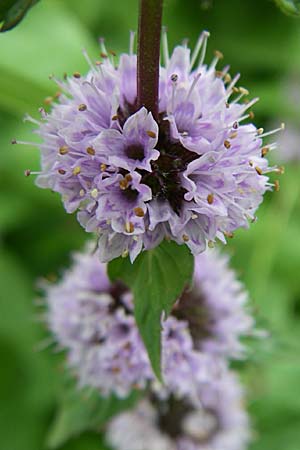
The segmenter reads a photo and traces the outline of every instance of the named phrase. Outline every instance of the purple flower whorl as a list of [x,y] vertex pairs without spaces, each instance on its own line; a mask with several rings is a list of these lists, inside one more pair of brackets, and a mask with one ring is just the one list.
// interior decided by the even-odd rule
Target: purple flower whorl
[[107,440],[114,450],[243,450],[247,448],[251,437],[249,419],[243,407],[243,392],[238,380],[233,373],[227,372],[218,379],[214,380],[199,390],[197,397],[181,399],[177,399],[172,395],[162,400],[150,393],[148,398],[141,401],[134,410],[119,414],[110,421],[107,430]]
[[[150,365],[146,350],[140,336],[134,319],[132,294],[125,286],[119,283],[111,284],[105,272],[106,267],[89,246],[85,253],[75,255],[73,267],[67,272],[59,283],[46,286],[47,322],[60,348],[67,350],[68,365],[73,369],[78,378],[80,385],[88,385],[97,389],[104,395],[114,392],[120,396],[125,396],[134,388],[144,389],[150,382],[164,396],[167,391],[161,386],[156,386],[155,378]],[[220,376],[226,366],[225,357],[241,357],[243,348],[239,338],[250,333],[253,326],[253,320],[244,309],[246,297],[234,276],[227,266],[228,260],[214,251],[208,250],[196,258],[194,285],[192,290],[184,293],[175,306],[170,316],[162,324],[162,369],[168,392],[173,392],[177,397],[194,396],[200,385]]]
[[97,233],[100,259],[104,261],[129,254],[132,262],[142,250],[155,247],[166,237],[180,244],[186,243],[195,255],[203,252],[208,241],[223,240],[239,227],[247,227],[249,219],[254,220],[256,210],[266,190],[272,188],[266,175],[271,170],[265,157],[267,147],[262,148],[263,131],[252,124],[242,124],[252,115],[246,112],[258,99],[240,104],[242,97],[248,94],[247,89],[235,87],[240,75],[230,78],[227,65],[221,72],[215,68],[222,55],[218,51],[210,65],[203,64],[209,32],[202,32],[193,54],[186,44],[176,47],[169,58],[165,35],[163,39],[165,66],[160,68],[159,103],[159,118],[157,123],[145,108],[136,109],[136,56],[133,52],[133,36],[129,54],[121,54],[117,68],[101,40],[103,61],[92,64],[86,54],[91,69],[85,77],[77,73],[63,81],[56,80],[63,92],[49,114],[41,109],[42,119],[36,132],[44,139],[40,149],[42,157],[42,168],[37,180],[38,185],[61,194],[67,213],[77,212],[78,220],[87,231]]

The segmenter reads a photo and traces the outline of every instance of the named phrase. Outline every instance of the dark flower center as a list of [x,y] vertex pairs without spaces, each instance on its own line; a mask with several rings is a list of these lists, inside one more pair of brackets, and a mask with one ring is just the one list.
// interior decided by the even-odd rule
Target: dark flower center
[[184,320],[188,322],[190,332],[194,342],[198,348],[202,340],[211,336],[211,332],[214,320],[209,311],[209,309],[206,305],[200,290],[199,288],[192,290],[188,289],[184,291],[178,302],[174,306],[172,313],[177,319]]
[[[152,172],[136,169],[142,176],[142,183],[148,185],[151,189],[153,198],[167,200],[176,214],[180,214],[182,205],[186,191],[181,184],[181,173],[186,169],[188,164],[199,157],[199,155],[187,149],[178,141],[172,140],[170,133],[170,123],[165,119],[166,113],[161,113],[158,120],[159,130],[159,136],[157,144],[155,148],[161,152],[159,158],[151,163]],[[141,160],[145,157],[143,147],[139,145],[132,145],[126,148],[126,154],[130,159]],[[120,125],[123,126],[129,116],[136,112],[136,106],[127,104],[122,111],[119,107],[118,114]]]
[[128,146],[125,150],[125,152],[128,157],[128,158],[141,161],[144,159],[144,149],[142,145],[133,145],[135,144]]
[[[183,427],[185,417],[190,413],[193,413],[194,409],[189,403],[183,400],[179,400],[172,396],[167,400],[160,400],[153,394],[151,400],[158,412],[157,424],[162,432],[168,435],[172,438],[175,439],[187,433],[186,432]],[[199,434],[199,436],[189,436],[196,445],[202,444],[208,442],[218,430],[220,426],[219,421],[214,411],[205,411],[217,419],[216,423],[211,427]],[[199,420],[199,430],[203,425]]]

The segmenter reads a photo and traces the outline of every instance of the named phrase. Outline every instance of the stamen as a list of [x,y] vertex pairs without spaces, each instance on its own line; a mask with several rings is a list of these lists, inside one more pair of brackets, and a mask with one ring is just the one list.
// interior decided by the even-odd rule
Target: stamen
[[239,87],[239,95],[230,103],[234,104],[238,103],[244,96],[248,96],[249,95],[249,91],[246,89],[242,87]]
[[234,76],[236,77],[234,77],[229,85],[226,90],[226,93],[230,95],[229,96],[231,95],[232,91],[233,88],[239,79],[240,78],[240,74],[239,73]]
[[206,31],[203,32],[204,37],[203,38],[203,42],[198,67],[201,67],[203,64],[205,58],[207,46],[208,37],[210,36],[210,33]]
[[207,201],[210,205],[213,204],[214,200],[214,195],[211,193],[212,194],[208,194],[207,199]]
[[36,142],[22,141],[14,139],[12,139],[11,142],[11,144],[16,145],[25,145],[39,148],[42,145]]
[[90,192],[92,198],[97,199],[99,192],[95,187],[91,192],[91,194]]
[[224,57],[222,53],[220,51],[216,50],[214,53],[215,55],[209,68],[209,70],[214,70],[216,66],[220,59],[223,59]]
[[138,207],[134,208],[134,214],[138,217],[144,217],[145,214],[142,208],[141,207]]
[[282,122],[281,126],[276,129],[270,131],[260,135],[261,138],[263,138],[270,135],[274,134],[285,129],[285,124],[283,123]]
[[170,58],[169,57],[168,41],[167,36],[167,28],[163,26],[162,29],[162,47],[163,49],[164,63],[166,67],[169,63]]
[[53,97],[49,96],[45,98],[43,102],[44,104],[49,105],[53,102],[54,98],[53,100]]
[[207,39],[209,37],[210,33],[207,31],[203,31],[200,35],[198,39],[195,47],[191,57],[190,70],[193,67],[196,61],[202,46],[205,38]]
[[72,172],[74,176],[75,174],[75,176],[80,174],[81,172],[81,168],[80,166],[76,166],[73,170]]
[[60,155],[64,155],[68,153],[69,151],[69,150],[68,146],[64,145],[65,146],[61,146],[59,149],[59,153]]
[[186,97],[186,101],[188,101],[192,93],[192,92],[196,85],[201,75],[201,73],[199,73],[195,76],[190,88]]
[[147,133],[146,134],[151,138],[156,138],[156,133],[152,132],[154,131],[149,130],[145,132]]
[[101,52],[102,52],[101,56],[103,57],[107,57],[107,53],[108,53],[106,48],[105,45],[104,41],[105,41],[103,37],[101,37],[100,39],[99,37],[99,41]]
[[34,118],[28,114],[25,114],[24,118],[23,119],[24,122],[28,121],[29,122],[30,122],[39,126],[41,125],[41,122]]
[[93,147],[88,147],[86,150],[86,151],[89,155],[94,156],[95,155],[95,151]]
[[135,37],[136,34],[135,31],[130,31],[130,35],[129,48],[129,54],[132,55],[133,55],[134,51]]
[[78,107],[78,110],[82,112],[87,110],[87,105],[82,103],[82,105],[81,103]]
[[125,227],[125,231],[128,233],[133,233],[134,229],[134,224],[131,222],[126,222]]

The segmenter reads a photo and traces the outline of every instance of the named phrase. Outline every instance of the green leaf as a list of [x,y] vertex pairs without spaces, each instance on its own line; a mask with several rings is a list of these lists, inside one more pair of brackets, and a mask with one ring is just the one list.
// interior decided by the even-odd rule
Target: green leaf
[[163,311],[167,317],[170,312],[174,303],[178,298],[186,286],[191,283],[193,272],[193,257],[189,249],[184,245],[180,246],[173,242],[164,241],[159,247],[141,254],[132,265],[128,258],[119,258],[109,263],[108,268],[108,272],[109,276],[112,281],[121,280],[131,289],[134,295],[134,311],[137,324],[147,350],[154,372],[161,381],[161,319]]
[[0,6],[0,24],[2,21],[2,25],[0,28],[0,32],[8,31],[16,26],[24,17],[29,9],[40,0],[5,0]]
[[298,0],[275,0],[275,2],[278,6],[285,14],[296,17],[300,17],[300,1]]
[[84,391],[80,390],[74,386],[70,386],[66,391],[59,410],[52,426],[50,429],[47,440],[47,446],[52,449],[58,448],[70,439],[78,436],[82,433],[86,431],[98,430],[102,428],[110,418],[124,410],[133,408],[142,393],[134,390],[129,397],[122,399],[112,396],[106,398],[100,397],[99,393],[95,391]]

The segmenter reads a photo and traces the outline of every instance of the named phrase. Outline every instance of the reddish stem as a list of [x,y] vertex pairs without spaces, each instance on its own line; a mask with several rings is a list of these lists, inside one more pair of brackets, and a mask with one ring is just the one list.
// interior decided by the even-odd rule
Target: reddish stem
[[145,107],[148,111],[152,112],[153,117],[158,120],[158,100],[159,78],[160,41],[161,35],[162,12],[163,6],[163,0],[140,0],[139,13],[138,45],[137,60],[137,104],[138,108]]

